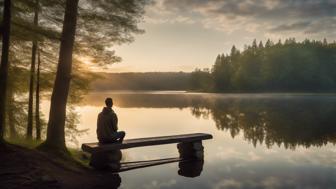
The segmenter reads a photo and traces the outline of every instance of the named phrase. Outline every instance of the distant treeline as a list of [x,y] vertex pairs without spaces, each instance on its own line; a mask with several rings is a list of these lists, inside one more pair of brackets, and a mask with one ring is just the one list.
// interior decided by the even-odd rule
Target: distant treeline
[[139,73],[133,72],[135,73],[99,73],[103,78],[99,79],[92,84],[92,88],[97,91],[118,90],[186,90],[190,89],[190,73],[180,72],[151,72]]
[[230,92],[275,92],[279,91],[298,92],[336,92],[336,42],[328,43],[327,40],[319,41],[304,40],[303,42],[298,42],[293,38],[281,42],[280,40],[276,43],[269,40],[264,44],[255,40],[253,41],[252,45],[246,46],[243,51],[239,51],[234,45],[230,54],[221,54],[217,56],[215,63],[211,70],[204,70],[196,69],[191,75],[191,86],[193,90]]

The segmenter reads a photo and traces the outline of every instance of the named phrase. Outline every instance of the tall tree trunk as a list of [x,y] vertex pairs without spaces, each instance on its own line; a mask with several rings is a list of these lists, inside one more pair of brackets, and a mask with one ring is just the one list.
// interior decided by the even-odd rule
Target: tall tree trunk
[[30,74],[30,81],[29,94],[28,111],[28,121],[26,135],[27,139],[32,139],[33,127],[33,97],[34,85],[35,67],[36,51],[37,45],[36,41],[33,42],[32,51],[32,58]]
[[36,85],[36,104],[35,115],[36,133],[36,138],[37,140],[41,140],[41,132],[40,115],[39,113],[40,109],[40,94],[40,66],[41,62],[40,55],[40,49],[38,49],[38,57],[37,68]]
[[[35,38],[32,43],[32,57],[31,61],[30,80],[29,95],[28,112],[28,116],[27,135],[27,139],[32,139],[33,127],[33,97],[34,93],[35,71],[36,57],[37,45],[37,41]],[[34,26],[38,26],[38,3],[39,3],[38,0],[35,0],[36,6],[35,4],[34,21]]]
[[16,121],[14,116],[15,114],[15,103],[13,90],[11,86],[9,84],[8,89],[8,91],[7,96],[8,100],[7,109],[8,107],[7,114],[8,119],[7,127],[8,125],[9,138],[16,138],[18,136],[17,132],[15,128],[15,125]]
[[6,97],[7,87],[8,73],[9,63],[8,59],[9,55],[10,35],[11,10],[11,0],[5,0],[4,3],[3,15],[2,34],[2,53],[1,57],[0,74],[0,143],[4,143],[4,125],[6,109]]
[[51,148],[54,150],[62,151],[66,151],[65,138],[65,130],[66,108],[69,89],[70,85],[72,65],[72,58],[73,48],[75,37],[77,17],[78,5],[78,0],[67,0],[66,4],[64,20],[63,29],[61,38],[61,42],[59,58],[55,82],[52,94],[47,133],[47,138],[44,144],[43,143],[44,147]]

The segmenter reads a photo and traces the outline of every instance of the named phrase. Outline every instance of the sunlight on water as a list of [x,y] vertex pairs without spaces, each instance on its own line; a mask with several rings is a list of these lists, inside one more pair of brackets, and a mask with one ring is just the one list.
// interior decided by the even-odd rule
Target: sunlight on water
[[[273,94],[247,95],[228,95],[174,92],[164,93],[165,92],[151,93],[116,92],[112,93],[92,93],[86,97],[84,105],[76,107],[76,111],[81,114],[79,129],[88,129],[86,133],[77,137],[79,148],[81,143],[88,142],[96,142],[96,124],[97,114],[101,111],[105,97],[113,97],[115,105],[115,111],[119,118],[119,129],[127,132],[126,138],[136,138],[202,132],[212,134],[213,140],[204,141],[205,153],[205,161],[201,175],[192,179],[178,175],[178,164],[175,163],[120,173],[123,188],[332,188],[336,187],[336,150],[334,145],[336,141],[336,98],[332,95]],[[174,157],[178,156],[176,144],[131,149],[123,151],[124,161],[134,161]],[[75,145],[69,141],[69,145]]]

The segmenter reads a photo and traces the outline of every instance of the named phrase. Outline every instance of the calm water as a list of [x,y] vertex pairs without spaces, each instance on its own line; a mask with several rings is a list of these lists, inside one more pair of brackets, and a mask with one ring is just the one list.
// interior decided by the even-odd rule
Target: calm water
[[[119,173],[121,180],[121,188],[336,188],[336,118],[336,95],[290,94],[259,94],[229,95],[173,92],[113,92],[109,93],[92,93],[86,97],[84,105],[75,108],[81,114],[80,123],[80,129],[88,129],[87,133],[77,137],[79,143],[96,141],[96,118],[103,106],[104,99],[109,96],[114,99],[115,110],[119,118],[119,128],[127,132],[126,138],[133,138],[201,132],[212,134],[215,139],[204,141],[205,157],[203,167],[199,164],[197,170],[203,170],[200,175],[193,178],[178,175],[179,163],[173,163]],[[177,157],[178,153],[175,144],[152,147],[137,148],[123,151],[124,161],[133,161]]]

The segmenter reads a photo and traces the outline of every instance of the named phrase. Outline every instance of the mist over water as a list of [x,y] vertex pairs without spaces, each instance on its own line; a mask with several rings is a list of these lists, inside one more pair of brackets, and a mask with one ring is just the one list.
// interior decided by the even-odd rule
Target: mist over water
[[[336,96],[331,94],[216,94],[173,92],[130,92],[121,91],[117,92],[91,93],[85,97],[84,102],[81,106],[76,107],[76,111],[81,115],[79,129],[87,129],[87,132],[77,137],[79,147],[82,142],[96,142],[96,121],[98,113],[103,109],[105,97],[113,97],[115,105],[114,109],[119,118],[119,129],[126,131],[126,139],[201,132],[209,133],[215,136],[213,140],[204,141],[205,157],[201,175],[192,179],[178,175],[179,163],[174,163],[126,172],[121,173],[122,181],[122,187],[127,188],[334,188],[336,184],[336,151],[335,147],[336,139]],[[131,149],[123,151],[125,161],[133,161],[175,157],[178,156],[176,144]],[[68,145],[74,145],[70,141]]]

